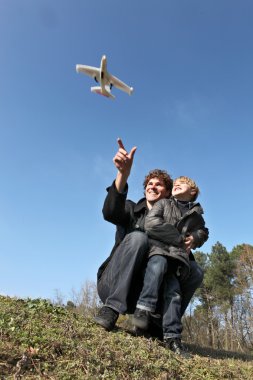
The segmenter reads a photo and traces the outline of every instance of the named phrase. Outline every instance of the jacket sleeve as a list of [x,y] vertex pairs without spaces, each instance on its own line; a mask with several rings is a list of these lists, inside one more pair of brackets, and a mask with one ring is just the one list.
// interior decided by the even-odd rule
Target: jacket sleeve
[[105,199],[102,211],[105,220],[112,223],[116,225],[124,225],[129,222],[130,214],[128,204],[126,200],[128,188],[127,184],[124,193],[119,193],[115,186],[115,180],[107,190],[107,195]]
[[163,202],[157,201],[152,208],[148,213],[145,219],[145,223],[144,227],[146,232],[150,238],[160,241],[168,245],[181,246],[183,243],[183,239],[177,228],[172,225],[164,220],[164,206]]
[[182,229],[182,234],[183,236],[192,235],[194,239],[194,245],[193,249],[195,249],[201,247],[209,237],[209,232],[208,228],[205,227],[205,222],[203,216],[195,212],[193,213],[195,214],[190,215],[188,219],[189,220],[184,221],[185,225]]
[[207,228],[203,226],[203,227],[190,233],[190,235],[192,235],[194,239],[194,249],[199,248],[207,241],[209,236],[209,232],[208,228]]

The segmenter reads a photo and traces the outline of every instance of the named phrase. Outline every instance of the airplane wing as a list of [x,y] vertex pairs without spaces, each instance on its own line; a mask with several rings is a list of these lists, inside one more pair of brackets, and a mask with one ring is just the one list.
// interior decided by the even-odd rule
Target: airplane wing
[[117,88],[131,95],[133,91],[133,87],[131,87],[127,85],[123,82],[114,76],[110,74],[108,74],[108,79],[110,83],[111,84]]
[[99,79],[100,75],[100,69],[95,67],[83,65],[82,64],[78,64],[77,63],[76,68],[77,73],[81,72],[93,78],[97,78],[97,80]]

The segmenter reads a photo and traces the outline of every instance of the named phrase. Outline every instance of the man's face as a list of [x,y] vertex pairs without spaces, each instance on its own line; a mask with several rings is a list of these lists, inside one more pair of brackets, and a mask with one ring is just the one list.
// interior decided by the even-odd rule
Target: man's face
[[146,186],[145,193],[146,198],[147,202],[149,208],[151,208],[154,203],[160,199],[167,197],[170,195],[170,190],[166,189],[165,185],[163,181],[156,177],[155,177],[151,179],[150,179]]
[[191,201],[192,198],[195,193],[196,195],[196,191],[195,190],[191,188],[191,186],[186,183],[179,181],[176,180],[173,184],[172,193],[172,194],[177,200],[186,201]]

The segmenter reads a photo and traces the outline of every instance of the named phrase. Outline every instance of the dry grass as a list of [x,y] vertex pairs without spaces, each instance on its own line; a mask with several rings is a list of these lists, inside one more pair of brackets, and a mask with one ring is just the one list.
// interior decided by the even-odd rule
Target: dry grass
[[214,351],[192,346],[191,350],[195,353],[192,359],[188,360],[180,358],[165,349],[159,341],[134,336],[125,330],[120,328],[109,333],[95,325],[90,318],[85,318],[61,307],[56,306],[45,300],[20,300],[0,296],[0,380],[14,379],[87,380],[109,379],[114,380],[150,380],[167,380],[183,380],[244,379],[252,379],[253,367],[252,357]]

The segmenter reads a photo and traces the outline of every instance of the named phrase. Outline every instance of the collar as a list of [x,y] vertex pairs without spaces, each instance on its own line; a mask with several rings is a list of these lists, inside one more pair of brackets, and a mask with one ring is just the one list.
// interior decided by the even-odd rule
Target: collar
[[190,201],[182,201],[178,200],[174,197],[170,197],[173,199],[174,199],[174,200],[178,206],[182,206],[181,207],[190,209],[191,208],[195,205],[195,203]]
[[134,209],[134,213],[137,213],[144,209],[148,210],[147,209],[147,205],[146,198],[142,198],[142,200],[141,198],[135,206]]

